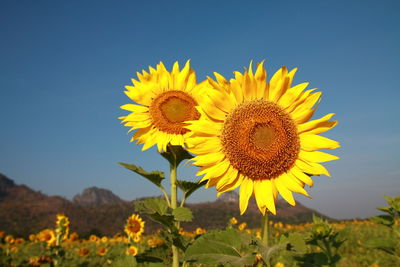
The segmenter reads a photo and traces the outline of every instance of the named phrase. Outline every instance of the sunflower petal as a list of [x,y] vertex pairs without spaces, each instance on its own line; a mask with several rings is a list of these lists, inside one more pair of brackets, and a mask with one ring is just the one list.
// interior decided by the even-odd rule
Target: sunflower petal
[[248,206],[248,203],[250,198],[253,193],[253,182],[251,179],[247,178],[245,178],[242,183],[240,189],[239,203],[240,211],[241,216],[246,210]]

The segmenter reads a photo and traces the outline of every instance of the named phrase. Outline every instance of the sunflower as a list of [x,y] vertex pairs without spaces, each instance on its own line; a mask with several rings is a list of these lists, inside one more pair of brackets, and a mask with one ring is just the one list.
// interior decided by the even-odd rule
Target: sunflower
[[197,101],[202,94],[203,83],[197,85],[195,72],[190,67],[190,61],[187,61],[183,69],[180,71],[178,61],[174,64],[171,72],[168,72],[162,62],[157,65],[156,69],[149,67],[149,73],[145,71],[137,74],[139,81],[132,79],[133,86],[126,86],[126,95],[137,104],[127,104],[120,107],[131,112],[129,115],[120,117],[125,126],[131,127],[130,131],[137,129],[130,141],[137,140],[137,144],[144,144],[142,150],[145,150],[156,144],[159,152],[167,150],[167,144],[183,146],[190,131],[184,127],[186,121],[199,119],[200,113],[194,108],[198,105]]
[[56,237],[54,231],[51,229],[45,229],[40,232],[39,232],[38,236],[38,240],[42,242],[46,242],[48,246],[54,245],[56,241]]
[[144,227],[145,223],[139,215],[135,214],[132,214],[127,220],[127,222],[125,226],[125,231],[129,237],[133,238],[134,240],[138,240],[139,242],[141,234],[144,232]]
[[321,96],[321,92],[315,92],[315,89],[305,90],[309,83],[304,83],[292,86],[293,77],[297,69],[289,71],[284,66],[276,72],[268,84],[266,70],[261,62],[253,74],[251,62],[248,70],[243,73],[235,72],[235,78],[228,81],[216,72],[216,81],[208,77],[210,86],[199,106],[201,117],[198,121],[191,121],[187,128],[192,131],[188,144],[188,150],[197,155],[193,160],[195,165],[202,167],[196,175],[204,175],[201,181],[208,180],[206,187],[216,186],[219,195],[240,186],[240,198],[239,203],[241,215],[246,211],[250,197],[254,195],[258,207],[263,215],[268,210],[276,215],[275,202],[279,193],[289,204],[296,205],[292,192],[309,196],[304,188],[305,184],[313,186],[311,175],[330,175],[326,168],[319,163],[337,159],[338,157],[316,150],[323,149],[334,149],[339,147],[339,143],[319,135],[335,126],[338,122],[330,120],[334,114],[329,114],[319,119],[311,120]]
[[97,249],[96,254],[100,256],[105,256],[107,253],[107,248],[105,247],[101,247]]
[[135,246],[132,245],[126,249],[126,255],[135,256],[136,256],[138,252],[138,248]]

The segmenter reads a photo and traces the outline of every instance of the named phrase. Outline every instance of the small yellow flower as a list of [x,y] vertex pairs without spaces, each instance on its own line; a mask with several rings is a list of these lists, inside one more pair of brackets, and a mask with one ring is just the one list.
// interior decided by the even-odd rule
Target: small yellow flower
[[28,261],[28,264],[31,266],[40,266],[41,264],[39,260],[39,257],[30,257]]
[[75,232],[71,233],[71,234],[69,238],[69,240],[73,242],[78,240],[79,239],[79,235]]
[[238,222],[236,218],[234,217],[233,216],[230,220],[230,222],[232,225],[236,225]]
[[101,247],[97,249],[96,253],[100,256],[105,256],[107,253],[107,248],[105,247]]
[[18,251],[18,247],[13,247],[9,250],[13,253],[19,252]]
[[16,238],[15,241],[15,245],[18,245],[23,243],[24,241],[24,239],[22,238]]
[[285,265],[283,263],[279,262],[277,262],[274,267],[284,267]]
[[97,235],[92,234],[91,236],[90,234],[89,241],[94,242],[98,242],[100,240],[99,237],[95,236]]
[[257,230],[256,233],[256,237],[260,239],[261,239],[261,231]]
[[11,244],[13,244],[15,241],[14,237],[11,235],[7,235],[5,238],[5,242]]
[[195,234],[197,235],[201,235],[207,232],[206,231],[206,230],[202,228],[198,227],[195,231]]
[[77,252],[77,254],[81,257],[85,256],[89,254],[89,249],[85,248],[80,248]]
[[147,240],[147,244],[152,248],[154,248],[158,246],[163,244],[165,242],[162,239],[155,237],[154,238]]
[[55,234],[53,230],[49,229],[46,229],[39,232],[38,237],[37,237],[39,241],[44,242],[46,242],[48,246],[54,245],[56,240]]
[[30,234],[29,236],[29,240],[32,242],[36,241],[37,239],[35,234]]
[[133,246],[128,247],[126,251],[126,255],[136,256],[138,252],[138,248],[137,247],[132,245]]
[[104,236],[101,238],[101,242],[104,243],[108,242],[108,237]]
[[239,231],[243,231],[247,226],[247,224],[248,223],[245,222],[241,223],[238,227]]
[[144,227],[145,223],[139,215],[135,214],[132,214],[127,220],[127,222],[125,226],[125,231],[127,235],[131,238],[140,238],[140,237],[144,231]]

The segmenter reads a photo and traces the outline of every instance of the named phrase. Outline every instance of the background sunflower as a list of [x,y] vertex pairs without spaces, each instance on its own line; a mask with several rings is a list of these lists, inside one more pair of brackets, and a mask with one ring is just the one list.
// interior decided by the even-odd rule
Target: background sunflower
[[132,79],[133,86],[126,86],[126,95],[138,104],[127,104],[120,107],[131,112],[129,115],[120,117],[125,126],[131,127],[130,131],[138,129],[132,137],[131,141],[137,140],[137,144],[144,144],[142,150],[145,150],[156,144],[159,152],[166,151],[167,144],[184,146],[185,140],[189,132],[185,127],[184,121],[192,120],[196,120],[201,116],[196,109],[197,101],[201,95],[201,85],[197,85],[195,72],[190,67],[190,61],[187,61],[184,68],[180,71],[178,62],[175,63],[171,72],[168,72],[162,62],[157,65],[156,69],[150,67],[148,72],[137,73],[139,81]]
[[190,121],[191,125],[186,127],[192,131],[192,135],[189,141],[189,151],[199,155],[193,159],[195,165],[202,167],[197,175],[204,175],[203,180],[208,180],[206,187],[215,186],[220,194],[234,189],[240,186],[240,210],[242,215],[247,209],[249,198],[253,195],[262,214],[268,209],[272,213],[276,213],[275,202],[279,193],[289,204],[296,205],[292,192],[308,195],[304,188],[305,184],[312,186],[313,182],[309,175],[330,175],[328,171],[319,163],[339,158],[317,150],[322,149],[333,149],[339,147],[339,143],[318,135],[330,129],[336,125],[337,121],[329,121],[334,114],[329,114],[319,119],[310,121],[320,100],[321,92],[314,92],[315,89],[305,90],[308,83],[291,86],[296,69],[289,71],[284,66],[274,74],[268,84],[266,71],[262,63],[258,65],[256,72],[252,72],[252,62],[245,73],[235,72],[235,78],[228,81],[222,76],[215,72],[217,82],[209,78],[212,89],[208,90],[198,110],[203,114],[198,121]]

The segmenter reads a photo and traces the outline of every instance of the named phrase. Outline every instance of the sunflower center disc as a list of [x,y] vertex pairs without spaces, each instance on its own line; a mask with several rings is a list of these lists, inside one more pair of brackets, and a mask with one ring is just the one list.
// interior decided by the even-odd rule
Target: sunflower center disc
[[172,134],[184,134],[190,130],[183,128],[185,126],[184,121],[193,120],[199,119],[200,115],[195,108],[197,103],[188,93],[181,91],[175,90],[167,91],[158,95],[152,102],[150,106],[150,112],[154,125],[160,130]]
[[299,139],[296,125],[292,118],[281,107],[274,103],[264,100],[253,100],[241,104],[234,109],[228,116],[224,124],[221,137],[221,141],[224,152],[232,165],[244,175],[254,180],[274,179],[282,174],[292,168],[298,156],[299,150]]
[[139,231],[141,227],[139,223],[139,222],[134,221],[129,227],[129,230],[134,233],[140,232]]

